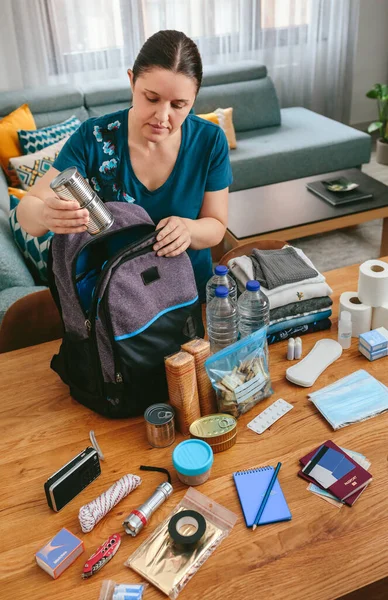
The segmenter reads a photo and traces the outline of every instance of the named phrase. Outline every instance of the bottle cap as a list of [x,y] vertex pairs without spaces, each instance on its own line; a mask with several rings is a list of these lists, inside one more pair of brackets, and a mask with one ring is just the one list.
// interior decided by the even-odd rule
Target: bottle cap
[[246,283],[246,289],[249,291],[256,291],[260,290],[260,282],[259,282],[256,280],[251,280]]
[[229,289],[225,286],[218,286],[215,291],[215,296],[217,297],[224,298],[228,296],[229,294]]
[[342,320],[346,322],[351,322],[351,313],[348,311],[342,311],[340,315],[340,320]]
[[219,265],[215,267],[215,275],[222,276],[223,276],[227,275],[229,270],[228,267],[227,267],[223,265]]

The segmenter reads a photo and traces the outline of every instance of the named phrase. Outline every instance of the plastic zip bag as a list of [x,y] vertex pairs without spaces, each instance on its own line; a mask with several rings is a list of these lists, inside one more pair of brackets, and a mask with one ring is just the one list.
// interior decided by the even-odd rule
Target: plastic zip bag
[[257,331],[209,357],[205,363],[205,368],[217,395],[218,412],[232,414],[235,418],[249,410],[262,400],[270,396],[273,392],[268,366],[266,336],[266,327]]
[[104,580],[100,590],[99,600],[142,600],[145,588],[148,587],[148,583],[138,584],[119,584],[113,580]]
[[[177,598],[180,592],[219,545],[229,534],[237,519],[237,515],[210,499],[193,488],[189,488],[186,494],[174,510],[156,529],[151,535],[128,559],[125,564],[140,574],[173,600]],[[189,536],[194,537],[197,530],[199,539],[191,545],[182,546],[170,536],[169,527],[171,520],[177,521],[176,526],[181,538],[187,541]],[[192,522],[199,516],[202,523],[202,530],[195,528],[186,514],[191,512]],[[179,513],[182,513],[182,530],[179,526]]]

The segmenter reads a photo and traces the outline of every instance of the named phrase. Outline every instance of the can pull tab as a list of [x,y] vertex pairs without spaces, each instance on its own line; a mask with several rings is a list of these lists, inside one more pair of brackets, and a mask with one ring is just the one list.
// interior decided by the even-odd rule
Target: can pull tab
[[162,411],[158,411],[157,415],[159,419],[170,418],[174,416],[174,414],[173,413],[169,411],[165,411],[161,410]]
[[219,427],[221,428],[225,428],[229,427],[229,426],[234,424],[234,420],[227,418],[222,418],[224,419],[220,419],[219,423]]

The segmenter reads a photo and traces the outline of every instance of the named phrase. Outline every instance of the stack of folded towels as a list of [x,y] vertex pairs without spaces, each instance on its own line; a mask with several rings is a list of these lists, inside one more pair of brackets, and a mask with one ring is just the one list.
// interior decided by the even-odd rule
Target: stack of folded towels
[[332,301],[330,297],[332,290],[327,283],[325,278],[314,266],[307,256],[300,249],[287,245],[281,249],[275,250],[267,250],[253,249],[251,256],[243,256],[234,258],[229,261],[228,266],[237,283],[239,292],[243,293],[247,281],[254,279],[260,282],[262,291],[266,294],[270,303],[270,323],[267,342],[271,343],[307,333],[331,328]]

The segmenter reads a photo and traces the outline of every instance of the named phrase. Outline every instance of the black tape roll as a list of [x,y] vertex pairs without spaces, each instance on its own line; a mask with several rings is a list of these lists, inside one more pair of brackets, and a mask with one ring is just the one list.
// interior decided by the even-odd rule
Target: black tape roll
[[[175,545],[180,548],[189,550],[195,546],[202,538],[206,530],[206,520],[199,512],[192,510],[186,510],[176,513],[169,522],[168,529],[170,535]],[[196,531],[190,535],[183,535],[179,533],[178,528],[180,529],[184,524],[189,524],[196,527]]]

